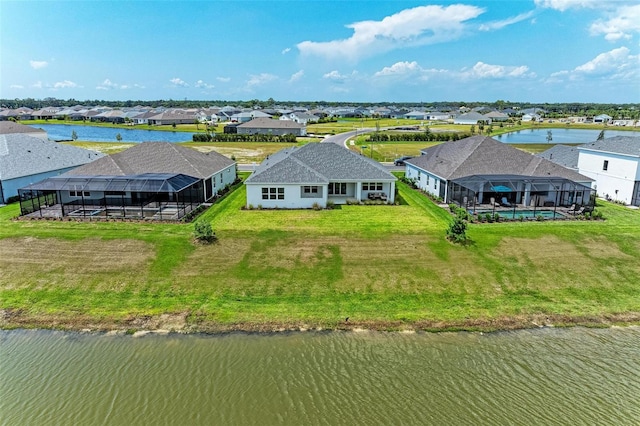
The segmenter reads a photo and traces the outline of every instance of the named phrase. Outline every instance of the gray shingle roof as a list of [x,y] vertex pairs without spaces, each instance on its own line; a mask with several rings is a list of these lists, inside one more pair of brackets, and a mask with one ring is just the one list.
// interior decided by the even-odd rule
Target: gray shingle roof
[[579,154],[578,147],[558,144],[550,148],[543,152],[536,154],[539,157],[553,162],[567,168],[576,169],[578,168],[578,160]]
[[640,156],[640,137],[622,136],[615,136],[617,137],[607,138],[601,140],[584,144],[580,146],[579,150],[592,150],[629,155]]
[[206,178],[236,163],[224,156],[214,151],[204,153],[168,142],[143,142],[119,153],[104,157],[94,162],[70,171],[69,174],[80,175],[131,175],[147,173],[170,173],[181,174],[201,178]]
[[406,161],[407,163],[428,171],[446,180],[450,180],[473,175],[483,175],[502,174],[547,177],[560,177],[579,182],[585,182],[593,180],[574,171],[547,160],[522,151],[488,137],[477,135],[457,141],[446,142],[421,151],[427,154]]
[[6,180],[79,166],[101,158],[104,154],[68,145],[62,144],[23,134],[0,135],[0,179]]
[[393,181],[397,179],[381,165],[375,161],[332,143],[310,143],[299,148],[287,148],[267,158],[256,171],[247,179],[246,183],[327,183],[331,181]]
[[42,134],[46,133],[42,128],[36,128],[18,123],[11,121],[0,121],[0,134],[7,134],[30,133],[37,133]]

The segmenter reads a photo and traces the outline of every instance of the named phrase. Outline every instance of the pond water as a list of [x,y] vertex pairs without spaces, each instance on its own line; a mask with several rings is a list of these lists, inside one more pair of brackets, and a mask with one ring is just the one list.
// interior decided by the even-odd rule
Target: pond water
[[195,335],[148,335],[141,337],[26,330],[0,331],[0,423],[9,425],[46,424],[183,424],[268,425],[277,424],[370,425],[375,424],[494,425],[533,424],[576,425],[640,425],[640,328],[631,327],[607,329],[545,329],[487,334],[473,333],[413,334],[361,332],[287,333],[272,335],[233,334],[217,336]]
[[55,140],[71,140],[72,131],[75,131],[80,141],[104,142],[118,142],[116,136],[119,133],[122,138],[122,142],[135,142],[154,141],[179,142],[192,141],[192,137],[193,133],[151,130],[140,128],[124,129],[77,125],[47,124],[37,124],[32,127],[41,128],[47,132],[50,139]]
[[[522,130],[495,136],[492,138],[505,143],[547,143],[547,132],[550,131],[552,137],[551,144],[559,144],[568,143],[579,144],[596,141],[602,129],[581,129],[559,128],[548,129],[534,129]],[[617,136],[640,136],[640,131],[626,131],[605,129],[605,138]]]

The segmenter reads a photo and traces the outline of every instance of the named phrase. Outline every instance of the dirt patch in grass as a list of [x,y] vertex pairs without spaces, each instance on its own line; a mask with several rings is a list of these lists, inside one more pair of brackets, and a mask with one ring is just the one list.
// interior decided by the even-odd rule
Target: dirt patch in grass
[[603,237],[586,238],[580,242],[581,246],[585,248],[587,256],[599,259],[609,259],[614,258],[620,260],[632,260],[633,257],[621,251],[617,244]]
[[76,282],[88,276],[115,273],[140,273],[155,256],[155,251],[153,245],[139,240],[103,240],[96,238],[77,240],[65,240],[50,238],[45,239],[29,237],[0,239],[0,274],[3,278],[1,284],[3,288],[8,288],[20,282],[30,284],[34,284],[40,281],[44,282],[48,280],[55,281],[55,276],[68,276],[73,275]]

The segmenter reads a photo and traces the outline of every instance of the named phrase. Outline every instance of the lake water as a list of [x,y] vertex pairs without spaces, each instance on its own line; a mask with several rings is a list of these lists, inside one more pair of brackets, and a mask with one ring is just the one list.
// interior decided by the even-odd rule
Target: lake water
[[448,425],[640,425],[640,331],[639,327],[604,329],[545,329],[487,334],[473,333],[414,334],[364,332],[290,333],[271,335],[232,334],[219,336],[193,335],[149,335],[141,337],[25,330],[0,331],[0,424],[15,425],[71,424],[158,425],[162,424],[209,425],[322,425],[426,424]]
[[37,128],[41,128],[47,132],[50,139],[55,140],[71,140],[72,131],[75,131],[80,141],[106,142],[118,142],[115,136],[119,133],[122,138],[122,142],[135,142],[154,141],[179,142],[192,141],[192,137],[193,133],[150,130],[139,128],[126,129],[76,125],[46,124],[32,125]]
[[[518,131],[495,136],[492,138],[505,143],[547,143],[547,132],[552,131],[552,139],[551,144],[558,144],[569,143],[578,144],[596,141],[602,129],[590,129],[553,128],[555,129],[531,129]],[[605,138],[617,136],[640,136],[640,131],[629,131],[613,130],[605,129]]]

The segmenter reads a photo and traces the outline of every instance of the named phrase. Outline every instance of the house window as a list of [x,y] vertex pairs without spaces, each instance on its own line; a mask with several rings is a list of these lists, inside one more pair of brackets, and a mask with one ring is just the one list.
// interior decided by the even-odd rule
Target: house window
[[275,187],[263,187],[262,190],[262,199],[265,200],[284,200],[284,188],[282,187],[277,188]]
[[105,195],[108,196],[121,196],[125,194],[123,191],[105,191]]
[[368,183],[366,182],[362,184],[362,190],[367,191],[382,191],[383,187],[383,184],[378,182],[379,183]]
[[84,191],[86,192],[80,191],[70,191],[70,196],[75,197],[80,197],[85,196],[83,197],[88,197],[90,196],[90,192]]
[[603,171],[607,171],[608,169],[608,165],[609,161],[608,160],[604,160],[603,167]]
[[346,195],[347,193],[347,187],[346,183],[335,182],[333,183],[329,183],[328,189],[328,193],[331,195]]
[[427,174],[426,177],[426,185],[428,186],[430,182],[430,175]]
[[301,197],[304,198],[321,198],[322,196],[322,192],[320,187],[318,186],[302,186],[301,189]]
[[434,190],[437,190],[438,188],[438,179],[434,179]]

